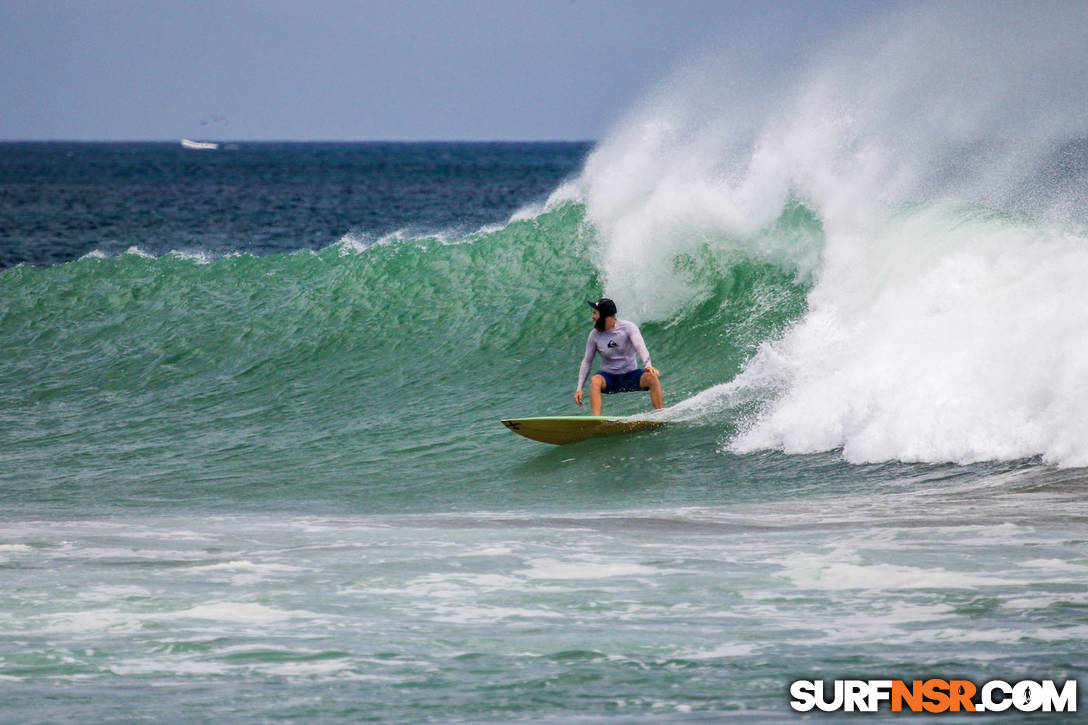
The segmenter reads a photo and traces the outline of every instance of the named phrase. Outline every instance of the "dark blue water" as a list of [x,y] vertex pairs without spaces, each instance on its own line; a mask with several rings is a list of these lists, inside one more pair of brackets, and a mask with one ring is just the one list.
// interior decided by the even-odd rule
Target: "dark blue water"
[[396,232],[458,234],[503,221],[524,204],[543,200],[563,179],[575,173],[591,147],[585,143],[491,143],[227,144],[219,151],[192,151],[173,143],[0,143],[0,268],[21,264],[48,265],[72,260],[96,250],[112,255],[134,247],[156,256],[176,249],[216,255],[233,252],[263,253],[325,248],[350,233],[365,243]]

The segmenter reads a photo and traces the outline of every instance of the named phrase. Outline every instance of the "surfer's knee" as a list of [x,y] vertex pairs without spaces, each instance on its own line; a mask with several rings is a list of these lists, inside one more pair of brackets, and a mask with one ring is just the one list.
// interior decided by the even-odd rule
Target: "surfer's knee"
[[592,377],[591,382],[591,388],[595,390],[600,392],[604,392],[607,388],[607,384],[604,377],[598,374]]

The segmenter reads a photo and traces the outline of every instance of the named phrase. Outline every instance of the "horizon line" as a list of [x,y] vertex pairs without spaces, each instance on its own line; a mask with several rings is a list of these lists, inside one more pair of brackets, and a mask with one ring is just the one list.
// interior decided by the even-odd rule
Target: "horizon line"
[[600,139],[374,139],[235,139],[200,137],[184,137],[178,138],[91,139],[85,138],[0,138],[0,143],[161,143],[180,144],[182,139],[223,144],[236,144],[343,143],[437,144],[444,143],[470,144],[475,143],[501,143],[522,144],[539,143],[543,144],[552,143],[591,144],[598,143]]

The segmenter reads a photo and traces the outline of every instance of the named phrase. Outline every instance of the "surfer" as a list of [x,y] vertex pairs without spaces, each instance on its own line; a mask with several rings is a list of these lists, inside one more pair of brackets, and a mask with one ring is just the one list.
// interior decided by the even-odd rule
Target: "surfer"
[[[617,319],[617,308],[612,299],[601,298],[596,302],[587,302],[593,310],[594,329],[589,334],[584,358],[581,364],[574,400],[579,406],[583,406],[583,388],[595,355],[599,353],[602,359],[601,369],[590,379],[590,403],[593,416],[600,416],[602,408],[602,393],[607,394],[642,390],[650,392],[652,405],[656,410],[664,407],[662,390],[657,369],[652,366],[650,356],[638,327],[630,321]],[[645,364],[644,368],[637,368],[636,352]]]

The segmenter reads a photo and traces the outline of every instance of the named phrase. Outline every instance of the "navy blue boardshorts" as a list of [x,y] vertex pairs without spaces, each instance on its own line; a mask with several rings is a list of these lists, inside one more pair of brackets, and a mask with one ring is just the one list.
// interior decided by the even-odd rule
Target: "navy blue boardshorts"
[[640,378],[646,372],[642,367],[628,372],[616,374],[598,370],[596,374],[600,375],[605,379],[606,385],[605,393],[609,394],[625,392],[631,392],[643,390],[649,390],[649,388],[640,387]]

